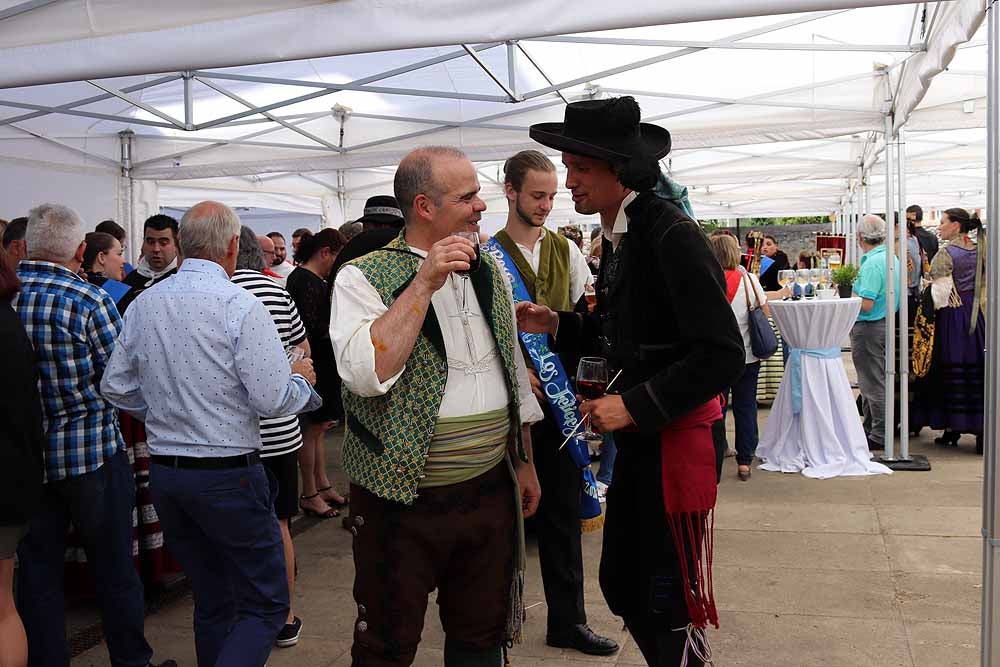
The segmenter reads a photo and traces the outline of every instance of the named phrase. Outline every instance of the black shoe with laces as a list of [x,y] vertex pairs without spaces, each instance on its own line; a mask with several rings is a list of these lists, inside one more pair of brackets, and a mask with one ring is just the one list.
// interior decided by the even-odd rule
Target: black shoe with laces
[[294,646],[298,643],[302,626],[302,622],[300,618],[296,616],[291,624],[286,624],[276,637],[275,643],[277,647],[285,648]]
[[585,624],[578,624],[564,629],[558,633],[550,631],[547,635],[546,642],[549,646],[560,648],[567,648],[576,650],[588,655],[603,656],[615,654],[619,649],[619,645],[612,639],[600,636],[595,633]]

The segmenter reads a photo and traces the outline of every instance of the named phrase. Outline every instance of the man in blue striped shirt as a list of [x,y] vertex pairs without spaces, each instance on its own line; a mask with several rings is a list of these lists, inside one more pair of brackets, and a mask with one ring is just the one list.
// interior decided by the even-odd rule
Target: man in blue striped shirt
[[102,398],[98,387],[123,322],[110,296],[77,276],[85,248],[83,223],[75,212],[63,206],[44,204],[30,211],[26,236],[28,258],[19,263],[18,273],[23,285],[15,306],[37,353],[45,432],[44,466],[45,486],[42,502],[18,551],[20,568],[17,604],[25,624],[32,665],[68,665],[62,581],[66,531],[70,519],[82,541],[94,576],[112,666],[149,666],[152,653],[143,633],[144,608],[143,589],[132,559],[132,517],[135,500],[134,478],[112,406]]

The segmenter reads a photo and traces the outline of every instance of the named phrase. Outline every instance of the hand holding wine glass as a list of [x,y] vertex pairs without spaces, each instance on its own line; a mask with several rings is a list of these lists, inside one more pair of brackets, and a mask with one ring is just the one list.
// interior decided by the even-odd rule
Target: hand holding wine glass
[[417,275],[417,279],[423,283],[432,294],[441,288],[451,273],[470,270],[472,262],[476,256],[476,251],[468,239],[462,239],[455,236],[450,236],[439,241],[432,246]]
[[[587,400],[591,400],[599,398],[605,394],[608,383],[608,368],[606,359],[599,357],[584,357],[579,361],[576,378],[577,392]],[[589,417],[585,417],[586,422],[584,426],[584,431],[578,435],[585,440],[600,439],[602,435],[592,432]]]

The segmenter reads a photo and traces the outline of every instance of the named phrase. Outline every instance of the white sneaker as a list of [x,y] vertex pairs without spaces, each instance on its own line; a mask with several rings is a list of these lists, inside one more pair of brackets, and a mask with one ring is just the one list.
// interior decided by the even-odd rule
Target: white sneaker
[[606,496],[609,486],[601,481],[597,481],[597,491],[598,499],[600,503],[606,503]]

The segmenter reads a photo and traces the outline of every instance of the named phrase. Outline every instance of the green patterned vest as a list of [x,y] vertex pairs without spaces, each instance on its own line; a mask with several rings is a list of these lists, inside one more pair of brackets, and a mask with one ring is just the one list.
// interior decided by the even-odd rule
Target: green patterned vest
[[[448,367],[442,332],[432,305],[428,311],[404,371],[390,390],[384,396],[364,397],[352,393],[344,384],[343,391],[346,425],[343,453],[343,468],[352,481],[382,498],[407,504],[414,502],[447,383]],[[519,456],[526,461],[521,438],[517,379],[513,354],[516,333],[514,317],[506,291],[505,278],[488,253],[482,253],[481,268],[470,275],[470,281],[497,344],[504,367],[510,397],[511,425],[510,438],[516,443]],[[359,268],[378,293],[388,308],[415,277],[421,258],[408,250],[403,233],[386,246],[349,263]]]

